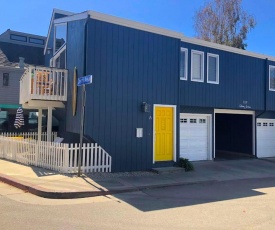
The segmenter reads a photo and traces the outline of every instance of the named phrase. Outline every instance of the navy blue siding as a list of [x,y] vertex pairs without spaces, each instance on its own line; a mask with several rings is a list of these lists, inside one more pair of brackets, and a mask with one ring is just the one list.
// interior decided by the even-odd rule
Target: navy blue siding
[[68,132],[79,133],[80,127],[81,102],[82,93],[81,92],[81,88],[78,88],[77,101],[77,109],[76,116],[73,116],[72,111],[72,97],[73,83],[74,67],[77,67],[78,77],[84,76],[84,54],[85,56],[84,47],[84,40],[85,32],[84,34],[86,20],[80,20],[78,21],[73,21],[68,23],[67,28],[68,34],[73,36],[68,36],[67,40],[66,51],[66,55],[68,74],[68,97],[66,107],[66,131]]
[[[161,104],[178,105],[179,59],[179,54],[180,40],[138,30],[90,19],[88,23],[87,58],[87,74],[93,74],[93,84],[87,86],[87,95],[85,125],[85,134],[89,135],[105,149],[113,158],[113,171],[125,171],[144,170],[152,168],[153,154],[153,104]],[[141,106],[142,102],[148,102],[151,106],[151,113],[145,113],[141,111]],[[136,138],[136,128],[144,128],[144,138]]]
[[[265,71],[266,65],[265,60],[215,49],[181,42],[182,47],[188,48],[188,81],[180,80],[180,105],[193,106],[208,107],[232,109],[240,109],[239,106],[243,101],[247,101],[252,110],[264,110],[264,97]],[[191,49],[205,52],[204,53],[204,82],[191,82]],[[219,55],[219,84],[211,84],[207,83],[207,53],[211,53]]]

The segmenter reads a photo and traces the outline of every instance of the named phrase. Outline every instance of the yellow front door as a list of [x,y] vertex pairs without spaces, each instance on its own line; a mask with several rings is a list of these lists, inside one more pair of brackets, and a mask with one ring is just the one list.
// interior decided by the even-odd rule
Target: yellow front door
[[155,161],[168,161],[173,160],[173,132],[174,134],[173,125],[173,108],[171,107],[156,107],[155,110],[155,115],[154,119],[155,125],[155,156]]

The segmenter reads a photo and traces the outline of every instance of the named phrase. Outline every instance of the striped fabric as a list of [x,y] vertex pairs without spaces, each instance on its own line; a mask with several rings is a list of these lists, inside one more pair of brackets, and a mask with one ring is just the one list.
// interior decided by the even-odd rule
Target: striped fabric
[[20,128],[23,124],[24,126],[24,120],[23,109],[20,107],[17,109],[16,116],[15,120],[14,125],[16,129]]

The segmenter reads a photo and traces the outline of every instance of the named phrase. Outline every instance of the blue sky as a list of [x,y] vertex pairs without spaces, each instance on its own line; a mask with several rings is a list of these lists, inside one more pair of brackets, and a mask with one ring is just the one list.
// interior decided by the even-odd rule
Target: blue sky
[[[43,0],[15,0],[11,1],[5,0],[1,0],[0,33],[8,29],[31,33],[46,36],[53,8],[79,13],[88,10],[92,10],[112,15],[169,29],[181,32],[189,37],[194,37],[193,22],[194,12],[203,4],[205,0]],[[248,45],[247,50],[259,53],[275,56],[275,0],[243,0],[243,6],[245,10],[256,17],[257,25],[255,29],[249,33],[247,43]]]

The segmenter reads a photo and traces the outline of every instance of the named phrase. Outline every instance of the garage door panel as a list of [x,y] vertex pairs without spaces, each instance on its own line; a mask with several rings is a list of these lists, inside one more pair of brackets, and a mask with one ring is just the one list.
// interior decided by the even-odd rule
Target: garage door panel
[[208,128],[208,123],[207,116],[197,115],[191,115],[181,114],[180,131],[180,157],[186,158],[192,161],[205,160],[209,159],[208,158],[208,153],[209,149],[208,136],[209,131]]
[[264,157],[275,157],[275,119],[257,119],[257,155],[259,158]]

